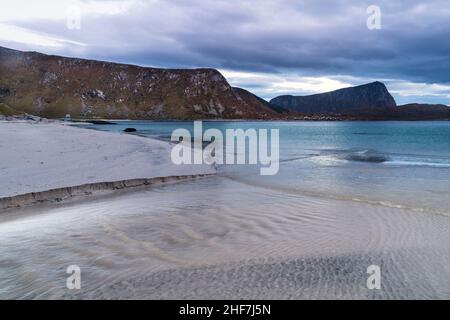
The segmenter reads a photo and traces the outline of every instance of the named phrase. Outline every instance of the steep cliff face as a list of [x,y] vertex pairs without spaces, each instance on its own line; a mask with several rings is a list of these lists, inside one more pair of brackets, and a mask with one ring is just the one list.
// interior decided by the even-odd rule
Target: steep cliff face
[[271,100],[270,103],[293,111],[308,114],[339,114],[348,115],[375,114],[385,112],[389,112],[395,109],[396,105],[395,101],[383,83],[379,82],[375,82],[364,85],[341,89],[334,91],[325,93],[306,96],[280,96]]
[[257,118],[263,118],[275,112],[259,101],[246,99],[233,89],[219,72],[213,69],[194,69],[190,70],[150,68],[97,61],[46,55],[33,52],[23,52],[0,47],[0,101],[14,108],[33,114],[46,117],[62,117],[69,113],[72,117],[90,118],[95,117],[110,118],[149,119]]

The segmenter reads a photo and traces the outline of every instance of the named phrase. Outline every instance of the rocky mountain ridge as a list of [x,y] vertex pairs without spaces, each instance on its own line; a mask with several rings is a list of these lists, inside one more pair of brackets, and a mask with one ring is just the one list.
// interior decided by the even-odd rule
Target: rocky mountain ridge
[[34,52],[24,52],[0,47],[0,101],[16,109],[33,114],[52,118],[63,117],[67,114],[79,118],[175,119],[197,119],[220,118],[229,119],[252,118],[258,119],[272,116],[276,113],[258,99],[249,99],[247,94],[233,89],[222,75],[216,69],[163,69],[142,67],[131,65],[46,55]]
[[397,106],[394,99],[384,84],[378,81],[371,83],[324,93],[305,96],[279,96],[269,102],[244,89],[232,87],[216,69],[165,69],[144,67],[100,61],[47,55],[35,52],[24,52],[0,47],[0,115],[9,116],[14,113],[27,114],[50,118],[61,118],[69,114],[72,118],[87,119],[138,119],[163,120],[230,119],[293,120],[322,120],[326,121],[347,120],[427,120],[450,119],[450,107],[443,105],[412,104]]

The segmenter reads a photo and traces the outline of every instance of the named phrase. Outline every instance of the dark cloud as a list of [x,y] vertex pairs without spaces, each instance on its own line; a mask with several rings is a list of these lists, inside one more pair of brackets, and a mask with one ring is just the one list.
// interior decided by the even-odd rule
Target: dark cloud
[[398,79],[411,82],[450,84],[450,3],[446,0],[425,1],[413,0],[395,1],[379,0],[375,3],[381,8],[382,30],[369,30],[366,26],[367,15],[366,10],[374,1],[353,1],[347,0],[325,1],[266,1],[237,1],[163,0],[142,2],[119,14],[86,14],[82,16],[82,30],[68,30],[62,21],[36,20],[17,22],[19,26],[84,43],[86,47],[67,46],[59,49],[45,49],[54,53],[165,67],[211,67],[241,71],[280,73],[296,73],[306,76],[346,75],[356,77],[384,79]]

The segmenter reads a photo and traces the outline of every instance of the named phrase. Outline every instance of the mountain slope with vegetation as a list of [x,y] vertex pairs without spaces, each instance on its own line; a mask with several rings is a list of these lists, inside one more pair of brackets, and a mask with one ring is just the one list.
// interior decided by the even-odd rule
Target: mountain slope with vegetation
[[242,118],[263,118],[272,116],[276,113],[260,101],[254,99],[250,100],[231,87],[223,76],[216,69],[160,69],[97,61],[46,55],[34,52],[23,52],[0,47],[0,101],[31,114],[50,118],[63,117],[67,114],[79,118],[116,118],[139,119],[194,119],[223,118],[227,119]]

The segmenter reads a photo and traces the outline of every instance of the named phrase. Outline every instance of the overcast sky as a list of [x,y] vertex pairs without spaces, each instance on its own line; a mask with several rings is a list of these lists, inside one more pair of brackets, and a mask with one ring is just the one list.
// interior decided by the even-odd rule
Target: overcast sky
[[[411,0],[373,0],[367,1],[335,0],[331,1],[319,0],[255,0],[251,1],[239,0],[111,0],[89,1],[55,0],[0,0],[0,45],[17,49],[159,67],[211,67],[219,69],[233,85],[245,88],[267,99],[283,94],[311,94],[378,80],[385,82],[399,104],[410,102],[450,103],[450,0],[425,1]],[[377,5],[381,11],[381,29],[369,29],[366,22],[371,15],[366,9],[371,5]],[[79,26],[76,18],[80,11]]]

